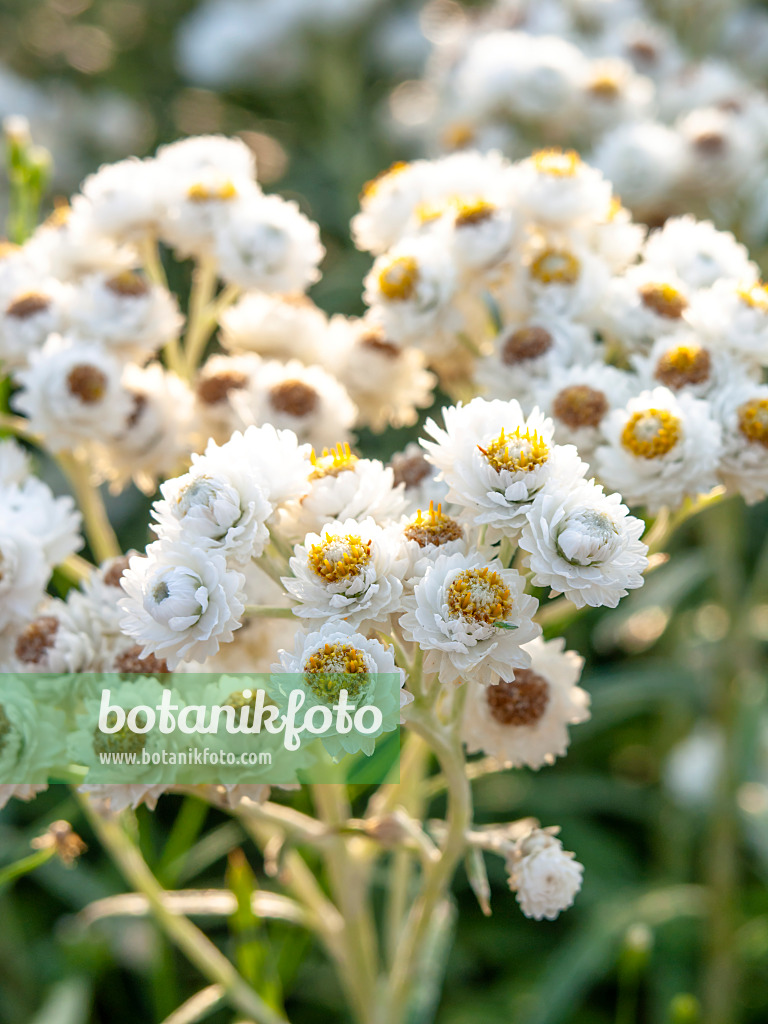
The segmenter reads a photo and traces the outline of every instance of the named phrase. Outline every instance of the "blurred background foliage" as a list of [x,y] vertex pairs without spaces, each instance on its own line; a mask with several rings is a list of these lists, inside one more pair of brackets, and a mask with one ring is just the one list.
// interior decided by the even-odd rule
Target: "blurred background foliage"
[[[548,770],[507,772],[476,783],[478,821],[493,822],[536,811],[545,825],[560,823],[564,842],[586,866],[584,887],[573,909],[552,924],[524,919],[505,885],[501,861],[490,861],[493,917],[484,919],[462,871],[454,886],[459,915],[446,908],[440,939],[452,948],[444,978],[438,963],[423,973],[424,1006],[439,1024],[691,1024],[700,1019],[692,993],[701,993],[703,963],[708,965],[708,984],[718,984],[719,971],[739,970],[740,1004],[727,1020],[764,1024],[768,1017],[768,753],[764,658],[768,634],[768,548],[765,511],[731,501],[699,515],[675,535],[670,556],[616,611],[589,611],[566,627],[567,642],[587,657],[584,684],[593,695],[593,720],[573,729],[570,754]],[[207,132],[241,133],[258,153],[261,180],[297,200],[321,226],[328,255],[314,298],[329,312],[359,313],[367,258],[352,248],[347,227],[361,185],[393,160],[411,155],[387,129],[387,102],[393,86],[418,73],[418,31],[431,32],[435,3],[422,12],[408,1],[380,4],[350,28],[306,29],[302,70],[292,81],[219,91],[193,84],[178,70],[178,25],[197,8],[196,0],[0,0],[0,114],[25,113],[57,162],[54,191],[66,194],[101,160],[146,153],[180,135]],[[58,785],[29,805],[15,802],[0,815],[0,1021],[9,1024],[158,1024],[201,985],[195,972],[142,915],[92,921],[87,906],[126,890],[116,869],[100,850],[69,791]],[[142,851],[164,885],[181,888],[270,886],[258,855],[237,824],[193,799],[171,796],[137,815]],[[207,921],[209,934],[284,1001],[295,1024],[345,1019],[332,971],[303,933],[286,925],[218,917]],[[29,853],[29,842],[57,818],[69,819],[90,848],[72,869],[53,859],[10,887],[1,869]],[[127,546],[145,543],[146,504],[133,495],[112,508]],[[363,452],[386,457],[418,431],[360,437]],[[384,56],[376,45],[394,17],[418,30]],[[219,1010],[206,1019],[218,1024],[234,1018]],[[242,848],[254,875],[236,854]]]

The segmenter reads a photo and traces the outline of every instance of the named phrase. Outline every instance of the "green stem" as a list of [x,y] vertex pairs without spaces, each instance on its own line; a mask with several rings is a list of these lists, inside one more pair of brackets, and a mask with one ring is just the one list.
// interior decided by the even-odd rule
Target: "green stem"
[[70,484],[83,517],[85,533],[94,556],[99,563],[111,558],[118,557],[123,553],[109,519],[99,489],[90,482],[88,464],[72,453],[60,453],[56,459]]
[[56,848],[52,845],[15,862],[0,870],[0,891],[18,878],[33,871],[47,862],[56,854]]
[[146,897],[156,920],[167,936],[187,957],[211,983],[219,986],[231,1006],[257,1024],[285,1024],[286,1018],[269,1008],[245,981],[230,962],[210,940],[187,918],[169,909],[165,901],[166,893],[148,867],[137,848],[125,831],[119,819],[102,817],[92,809],[86,797],[80,797],[80,803],[100,841],[115,862],[130,885]]
[[188,380],[193,378],[204,350],[216,321],[210,317],[209,308],[216,285],[216,266],[210,259],[202,259],[194,271],[189,304],[189,317],[187,331],[184,343],[184,374]]
[[293,608],[280,606],[254,605],[245,605],[244,618],[252,618],[256,617],[263,618],[284,618],[289,619],[294,617],[294,613]]

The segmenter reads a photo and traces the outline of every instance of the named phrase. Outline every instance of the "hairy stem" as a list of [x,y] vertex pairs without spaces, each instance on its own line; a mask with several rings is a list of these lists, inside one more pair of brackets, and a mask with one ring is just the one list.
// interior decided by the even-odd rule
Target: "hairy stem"
[[99,489],[91,483],[88,464],[72,453],[60,453],[56,459],[69,482],[82,515],[85,533],[94,556],[98,562],[120,556],[122,551],[109,519]]

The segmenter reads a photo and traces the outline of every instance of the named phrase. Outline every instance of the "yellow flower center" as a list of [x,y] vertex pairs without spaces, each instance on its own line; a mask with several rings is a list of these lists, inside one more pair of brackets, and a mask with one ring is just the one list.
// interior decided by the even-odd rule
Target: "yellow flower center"
[[578,154],[573,150],[564,151],[558,148],[548,148],[534,153],[532,159],[536,170],[540,173],[555,177],[572,177],[577,174],[582,162]]
[[636,456],[648,459],[659,457],[668,453],[679,440],[681,423],[679,419],[667,410],[653,408],[634,413],[625,425],[621,438],[622,444]]
[[147,295],[150,289],[149,283],[139,274],[131,270],[125,270],[111,277],[105,282],[106,288],[115,294],[121,297],[141,297]]
[[359,197],[361,201],[374,195],[386,181],[401,173],[409,167],[409,163],[402,161],[396,161],[388,169],[381,172],[372,179],[365,183]]
[[308,554],[308,562],[311,569],[327,583],[331,584],[345,581],[357,577],[372,560],[371,542],[355,535],[348,534],[344,536],[329,535],[319,544],[312,545]]
[[383,295],[391,301],[406,301],[412,297],[419,278],[419,268],[416,259],[410,256],[403,256],[394,259],[382,269],[379,275],[379,287]]
[[336,703],[341,689],[347,689],[349,698],[355,701],[369,681],[369,676],[364,653],[349,644],[326,643],[323,648],[311,655],[304,664],[305,682],[317,697],[330,704]]
[[495,205],[481,198],[469,200],[458,200],[456,204],[455,225],[458,227],[473,226],[486,221],[493,217],[496,211]]
[[404,529],[404,535],[407,539],[416,541],[422,548],[430,546],[440,546],[453,540],[460,539],[463,535],[462,527],[452,518],[443,514],[439,503],[436,510],[432,501],[425,516],[419,508],[416,516]]
[[581,268],[580,261],[571,253],[566,250],[547,248],[531,263],[530,272],[533,278],[545,284],[555,283],[568,284],[573,284],[579,279]]
[[621,93],[621,84],[618,78],[609,72],[604,71],[596,74],[587,86],[588,92],[597,99],[605,101],[613,101],[618,98]]
[[738,410],[739,428],[744,436],[751,441],[756,442],[768,448],[768,399],[754,399],[742,405]]
[[658,361],[654,376],[659,382],[673,390],[677,390],[688,384],[697,384],[706,382],[709,378],[711,370],[711,357],[707,350],[696,344],[690,345],[680,345],[667,351]]
[[[140,754],[146,744],[146,734],[133,732],[126,723],[115,733],[103,733],[97,725],[93,737],[93,750],[98,755],[118,752]],[[143,726],[146,722],[141,712],[137,717],[137,722]],[[107,725],[111,726],[113,724],[108,715]]]
[[198,203],[213,201],[229,201],[237,197],[237,191],[234,185],[231,181],[226,181],[217,186],[211,186],[201,182],[195,183],[190,186],[187,191],[187,197],[191,202]]
[[315,480],[330,476],[337,477],[341,472],[352,470],[359,459],[357,455],[353,454],[348,443],[338,443],[334,449],[323,448],[321,456],[318,457],[313,449],[310,456],[310,461],[313,467],[309,480]]
[[660,316],[667,319],[679,319],[689,304],[687,300],[673,285],[665,283],[653,283],[649,282],[640,286],[639,293],[642,304]]
[[416,219],[420,225],[428,224],[437,220],[444,215],[449,206],[449,202],[444,199],[442,200],[426,200],[420,203],[416,206],[414,214]]
[[446,595],[446,602],[452,616],[460,616],[465,619],[489,625],[505,621],[510,615],[513,603],[511,593],[498,572],[486,567],[474,569],[466,569],[459,573],[449,586]]
[[740,299],[746,304],[752,308],[760,310],[761,312],[768,313],[768,286],[762,283],[738,287],[737,292]]
[[493,469],[499,472],[506,470],[510,472],[530,472],[547,461],[549,456],[549,448],[538,432],[527,429],[523,432],[519,426],[513,432],[507,432],[503,429],[498,437],[489,443],[487,447],[476,446],[485,457]]
[[457,122],[445,128],[442,134],[443,147],[448,150],[457,150],[466,148],[474,142],[475,138],[475,129],[469,122]]

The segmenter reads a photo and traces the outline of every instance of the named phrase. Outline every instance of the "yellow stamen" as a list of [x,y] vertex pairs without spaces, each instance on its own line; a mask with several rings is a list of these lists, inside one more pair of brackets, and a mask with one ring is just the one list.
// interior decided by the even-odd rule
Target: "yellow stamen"
[[505,621],[511,613],[513,601],[509,588],[498,573],[487,567],[463,570],[452,582],[446,593],[446,602],[452,615],[490,625]]
[[462,537],[463,531],[459,523],[443,513],[441,503],[436,508],[431,500],[427,516],[419,509],[414,519],[404,529],[403,533],[407,539],[416,541],[420,547],[439,546]]
[[379,287],[383,295],[391,301],[406,301],[412,297],[419,278],[419,268],[416,259],[410,256],[402,256],[392,260],[379,273]]
[[311,569],[328,584],[338,583],[358,576],[371,561],[372,557],[371,550],[372,545],[370,540],[365,541],[359,536],[348,534],[344,536],[329,535],[319,544],[313,544],[308,553],[308,562]]
[[350,698],[354,701],[370,680],[364,653],[349,644],[326,643],[322,649],[317,651],[308,658],[304,665],[305,681],[316,696],[330,704],[335,703],[341,690],[346,689]]
[[357,455],[353,454],[348,443],[338,443],[333,449],[323,448],[320,458],[312,449],[310,456],[310,461],[313,467],[309,480],[315,480],[330,476],[336,477],[343,471],[352,470],[359,459]]
[[681,435],[681,421],[667,410],[651,408],[634,413],[624,427],[621,438],[623,446],[636,456],[647,459],[659,457],[668,453],[677,443]]
[[754,399],[740,406],[738,411],[739,429],[750,441],[758,443],[768,449],[768,399]]
[[746,304],[752,308],[760,310],[761,312],[768,313],[768,285],[761,283],[748,285],[737,288],[737,293],[740,299]]
[[225,181],[221,185],[215,186],[210,186],[200,182],[192,184],[187,191],[187,198],[192,202],[199,203],[213,201],[228,201],[237,197],[237,191],[234,185],[231,181]]
[[513,431],[507,433],[503,428],[500,435],[489,443],[487,448],[476,446],[496,472],[504,470],[511,472],[529,472],[546,462],[549,456],[548,446],[538,432],[527,429],[523,432],[520,426]]
[[564,151],[556,147],[541,150],[533,154],[532,159],[537,172],[555,177],[571,177],[576,175],[582,163],[578,154],[573,150]]
[[581,268],[580,262],[570,251],[547,248],[531,263],[530,270],[531,276],[542,283],[547,284],[554,283],[573,284],[579,279]]

